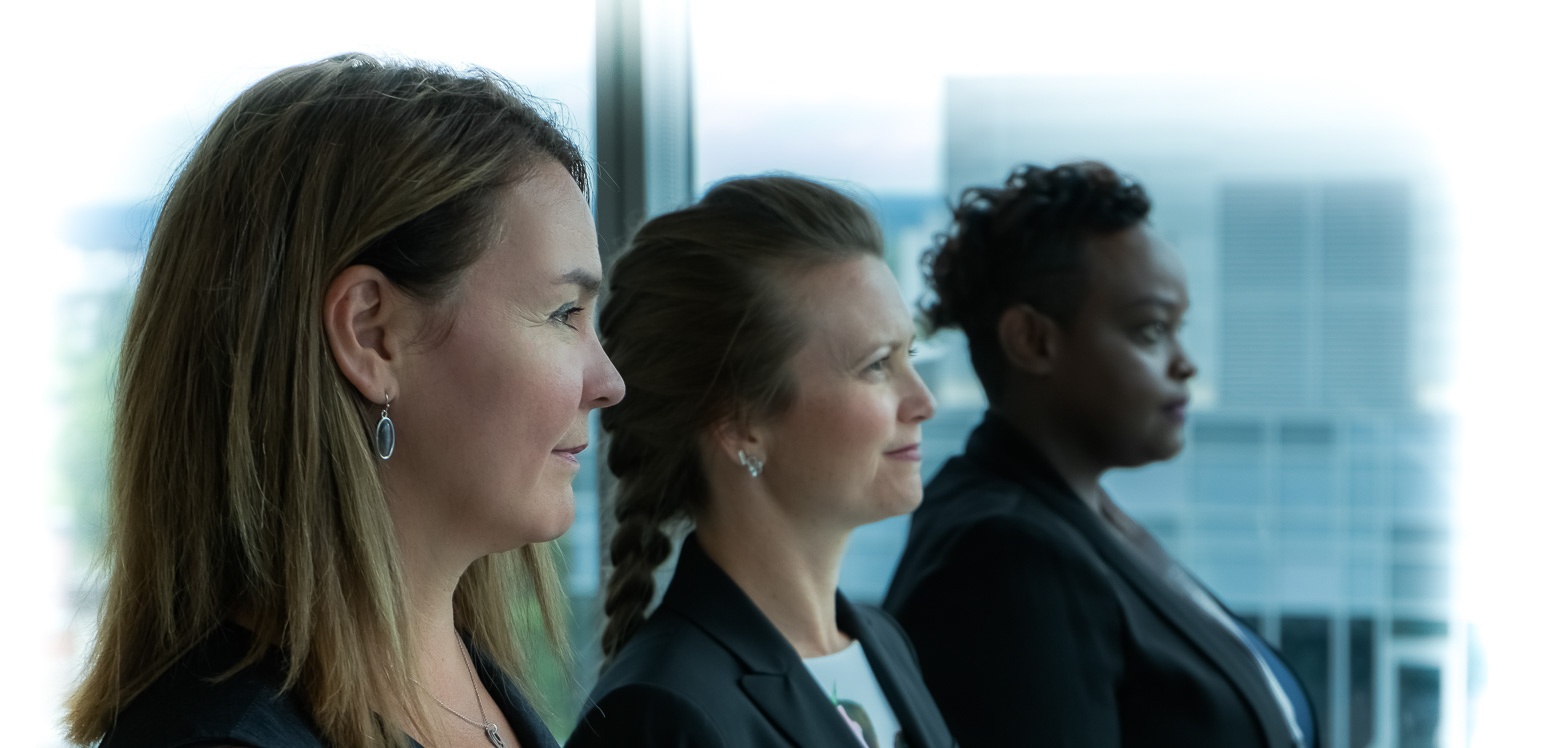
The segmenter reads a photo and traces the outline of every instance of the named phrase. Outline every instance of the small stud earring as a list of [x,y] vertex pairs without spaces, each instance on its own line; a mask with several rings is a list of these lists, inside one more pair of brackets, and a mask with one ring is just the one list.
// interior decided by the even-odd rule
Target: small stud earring
[[396,431],[393,423],[389,416],[390,397],[385,394],[385,402],[375,430],[375,446],[378,456],[384,461],[390,458],[396,445]]
[[738,450],[738,457],[740,464],[746,467],[751,477],[757,478],[762,472],[764,465],[764,461],[760,458],[748,455],[742,450]]

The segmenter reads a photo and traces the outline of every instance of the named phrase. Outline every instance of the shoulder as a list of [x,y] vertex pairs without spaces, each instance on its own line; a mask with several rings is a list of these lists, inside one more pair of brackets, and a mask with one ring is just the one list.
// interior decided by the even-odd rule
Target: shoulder
[[710,748],[729,745],[703,707],[687,695],[667,685],[638,681],[617,685],[589,702],[567,744],[567,748],[581,748],[595,746],[690,746]]
[[919,637],[923,619],[958,628],[948,610],[983,620],[990,614],[1008,622],[1046,614],[1058,608],[1076,606],[1103,620],[1117,615],[1119,606],[1117,582],[1111,569],[1087,538],[1054,512],[1023,495],[1023,506],[1015,510],[979,512],[973,515],[948,518],[927,538],[913,534],[884,602],[886,610],[901,621],[912,637]]
[[740,663],[730,652],[697,625],[673,611],[659,609],[626,644],[602,674],[594,691],[594,696],[602,696],[613,690],[636,685],[650,685],[665,691],[693,697],[722,688],[728,683],[734,683],[743,670]]
[[[751,708],[739,684],[745,668],[734,655],[697,625],[673,610],[658,609],[607,666],[591,694],[569,746],[637,745],[710,746],[731,745],[724,735],[729,720],[736,727]],[[629,735],[641,735],[641,742],[618,738]]]
[[247,637],[228,626],[218,629],[165,672],[120,714],[113,729],[104,739],[99,748],[171,748],[190,745],[234,743],[253,746],[322,747],[323,742],[302,701],[292,692],[284,691],[283,659],[273,654],[226,676],[246,653]]
[[968,458],[960,455],[951,459],[925,487],[923,504],[912,517],[910,539],[911,547],[939,545],[959,539],[964,533],[989,532],[996,537],[1021,535],[1047,543],[1086,545],[1079,533],[1050,506],[1048,502],[1071,500],[1069,496],[1044,496],[1029,486],[1012,480],[984,468]]
[[1097,551],[1081,532],[1056,513],[1025,497],[1020,506],[1013,509],[980,511],[955,517],[940,518],[930,537],[913,538],[907,554],[914,550],[908,574],[919,578],[971,574],[977,577],[996,576],[1007,582],[1018,576],[1053,571],[1076,571],[1086,582],[1106,579],[1106,565]]

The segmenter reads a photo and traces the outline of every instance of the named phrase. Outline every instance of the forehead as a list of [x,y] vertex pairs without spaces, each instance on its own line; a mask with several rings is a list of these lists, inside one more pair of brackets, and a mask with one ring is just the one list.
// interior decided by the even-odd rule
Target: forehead
[[470,286],[493,283],[540,286],[549,284],[558,277],[579,269],[597,277],[601,267],[590,209],[573,179],[558,163],[550,161],[541,165],[525,178],[503,188],[498,195],[495,210],[492,243],[473,268]]
[[1094,296],[1121,297],[1113,300],[1122,301],[1125,297],[1156,296],[1182,303],[1187,302],[1188,294],[1183,266],[1180,257],[1148,228],[1140,226],[1113,233],[1092,237],[1087,241],[1088,276]]
[[593,267],[597,265],[595,231],[589,207],[571,175],[558,163],[551,160],[543,163],[524,179],[518,181],[502,189],[496,216],[499,229],[497,241],[518,244],[532,244],[538,249],[559,252],[575,251],[591,257]]
[[906,341],[913,335],[913,323],[897,283],[886,264],[871,255],[821,265],[796,277],[791,284],[792,300],[810,333],[802,351],[846,358],[864,354],[877,345]]

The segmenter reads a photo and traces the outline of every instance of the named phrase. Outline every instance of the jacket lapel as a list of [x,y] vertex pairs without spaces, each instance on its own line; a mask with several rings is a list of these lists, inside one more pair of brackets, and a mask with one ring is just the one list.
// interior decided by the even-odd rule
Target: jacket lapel
[[795,650],[746,595],[707,555],[692,532],[685,540],[672,581],[660,607],[674,611],[691,621],[736,657],[746,669],[738,683],[749,699],[793,744],[805,748],[828,746],[855,748],[857,740],[809,673]]
[[526,748],[559,748],[558,744],[536,711],[523,695],[513,680],[478,648],[465,638],[479,677],[514,731],[514,735],[515,741],[507,740],[506,745],[520,745]]
[[836,601],[837,621],[841,629],[860,642],[877,681],[907,739],[906,745],[912,748],[932,748],[939,745],[951,745],[951,736],[931,734],[919,717],[926,708],[935,711],[934,703],[919,678],[908,678],[899,672],[895,651],[889,649],[883,644],[881,632],[875,631],[865,618],[859,614],[843,595],[839,594]]
[[747,674],[739,680],[744,691],[770,721],[796,746],[856,746],[856,738],[839,718],[837,708],[828,702],[811,678],[800,678],[806,672],[790,674]]
[[1010,425],[989,412],[971,437],[965,454],[984,467],[1025,487],[1034,497],[1082,535],[1104,561],[1228,679],[1253,710],[1268,745],[1277,747],[1294,745],[1292,734],[1253,654],[1234,636],[1159,575],[1146,567],[1133,549],[1126,548],[1053,469]]

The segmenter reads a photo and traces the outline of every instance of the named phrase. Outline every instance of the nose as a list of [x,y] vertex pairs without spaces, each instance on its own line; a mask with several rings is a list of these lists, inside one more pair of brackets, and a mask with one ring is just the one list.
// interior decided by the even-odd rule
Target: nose
[[900,420],[910,424],[925,422],[934,416],[935,408],[935,401],[933,395],[912,365],[910,369],[909,390],[901,401],[900,406]]
[[1169,365],[1169,373],[1172,378],[1179,381],[1186,381],[1192,378],[1198,373],[1198,368],[1181,345],[1176,347],[1174,356]]
[[599,343],[594,342],[592,361],[588,364],[583,401],[588,409],[605,408],[616,404],[622,400],[626,391],[626,386],[621,376]]

